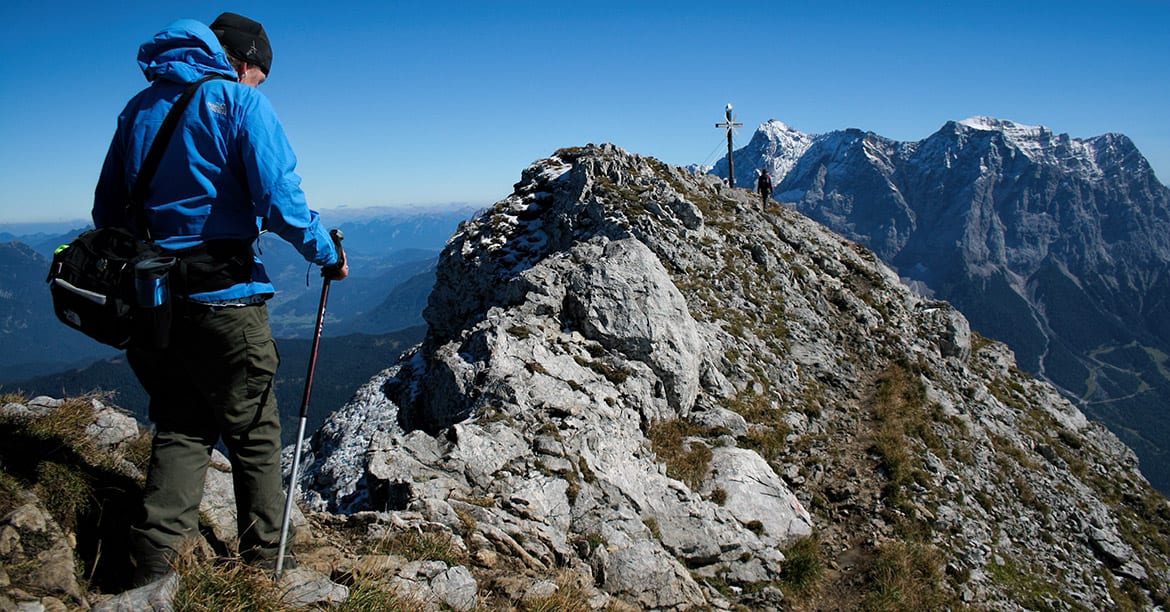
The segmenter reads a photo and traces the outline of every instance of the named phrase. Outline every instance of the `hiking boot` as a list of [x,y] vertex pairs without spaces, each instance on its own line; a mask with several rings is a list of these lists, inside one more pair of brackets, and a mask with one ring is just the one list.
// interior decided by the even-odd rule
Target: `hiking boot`
[[170,571],[158,579],[123,593],[105,601],[97,604],[92,608],[92,612],[114,612],[152,610],[168,610],[172,609],[173,598],[180,584],[180,575],[174,571]]
[[142,587],[156,582],[173,571],[176,554],[173,550],[158,547],[145,540],[141,540],[134,543],[132,550],[132,559],[134,566],[132,581],[132,588]]
[[154,568],[144,568],[140,567],[135,570],[131,588],[139,588],[156,583],[173,571],[169,568],[164,569]]

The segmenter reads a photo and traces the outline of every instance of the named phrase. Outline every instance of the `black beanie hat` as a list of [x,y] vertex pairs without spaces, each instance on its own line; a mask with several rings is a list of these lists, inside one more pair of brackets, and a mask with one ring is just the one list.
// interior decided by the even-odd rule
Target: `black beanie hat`
[[224,12],[209,26],[227,52],[238,58],[259,67],[266,76],[269,72],[272,59],[272,52],[268,37],[261,24],[249,18],[230,12]]

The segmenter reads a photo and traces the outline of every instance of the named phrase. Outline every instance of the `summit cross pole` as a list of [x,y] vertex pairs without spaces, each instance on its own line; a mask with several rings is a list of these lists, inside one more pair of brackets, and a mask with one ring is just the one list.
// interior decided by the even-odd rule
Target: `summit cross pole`
[[725,108],[725,121],[714,125],[718,128],[725,128],[726,130],[728,152],[727,156],[728,162],[728,178],[730,187],[735,188],[733,157],[733,132],[734,128],[742,126],[743,124],[734,120],[734,116],[732,112],[732,106],[729,102]]

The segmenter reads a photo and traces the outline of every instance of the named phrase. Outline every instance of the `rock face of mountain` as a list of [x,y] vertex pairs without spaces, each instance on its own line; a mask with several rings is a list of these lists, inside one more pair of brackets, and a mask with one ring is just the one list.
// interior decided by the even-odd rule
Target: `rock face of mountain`
[[[1170,491],[1170,378],[1165,367],[1170,341],[1170,189],[1160,183],[1130,139],[1114,133],[1081,140],[1043,128],[983,117],[948,123],[922,142],[897,142],[857,129],[812,136],[810,146],[793,136],[791,148],[773,156],[783,166],[796,154],[799,159],[776,185],[775,197],[845,236],[868,246],[917,289],[955,304],[981,333],[1009,343],[1023,368],[1057,385],[1093,418],[1101,420],[1139,453],[1145,475],[1163,491]],[[736,174],[774,165],[767,154],[758,162],[750,144]],[[775,132],[770,124],[763,125],[752,142]]]
[[505,589],[518,576],[574,575],[595,609],[617,599],[644,609],[785,608],[790,600],[813,607],[937,609],[965,604],[991,609],[1170,605],[1170,505],[1139,475],[1134,453],[1046,384],[1021,373],[1007,347],[971,333],[966,319],[947,303],[914,294],[868,250],[783,207],[761,211],[751,193],[606,145],[561,150],[527,168],[512,194],[460,228],[440,258],[428,307],[426,340],[372,379],[312,437],[301,486],[308,506],[333,512],[379,511],[464,542],[480,587]]

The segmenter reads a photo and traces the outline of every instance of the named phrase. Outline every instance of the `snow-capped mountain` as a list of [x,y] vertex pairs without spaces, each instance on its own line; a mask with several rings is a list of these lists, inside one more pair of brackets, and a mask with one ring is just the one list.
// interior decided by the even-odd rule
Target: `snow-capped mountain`
[[[957,305],[981,333],[1009,342],[1024,368],[1055,383],[1093,417],[1103,420],[1140,454],[1145,474],[1164,491],[1170,490],[1170,461],[1165,440],[1170,440],[1170,378],[1163,365],[1170,350],[1170,193],[1129,138],[1116,133],[1081,139],[1040,127],[985,116],[946,123],[938,132],[919,142],[898,142],[861,130],[837,131],[814,137],[808,147],[797,146],[774,155],[781,167],[800,154],[788,172],[776,176],[775,197],[842,234],[871,248],[909,283]],[[773,160],[767,156],[752,166],[757,150],[750,144],[737,154],[737,177]],[[761,128],[752,142],[768,138],[773,130]]]
[[[759,126],[748,145],[733,153],[736,171],[735,181],[738,186],[751,188],[755,185],[759,168],[767,169],[775,184],[788,173],[813,142],[814,136],[794,129],[782,122],[775,119],[771,119]],[[727,176],[728,161],[725,156],[717,162],[710,172],[723,177]]]

